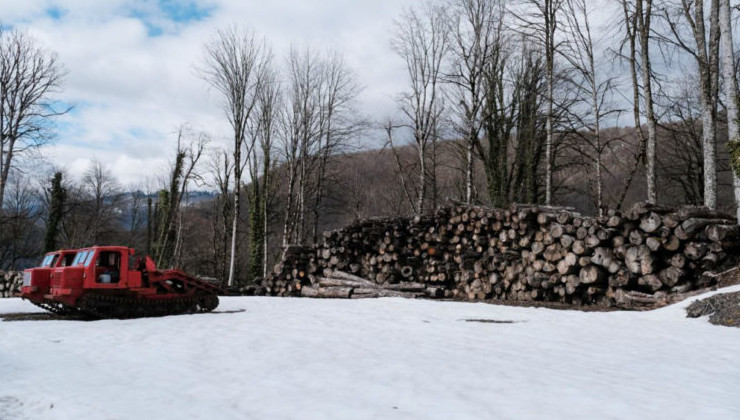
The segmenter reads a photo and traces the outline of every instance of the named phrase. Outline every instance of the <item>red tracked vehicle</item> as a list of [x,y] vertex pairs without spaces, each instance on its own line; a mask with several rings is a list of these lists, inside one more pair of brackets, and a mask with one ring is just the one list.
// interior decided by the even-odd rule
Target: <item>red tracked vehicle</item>
[[49,292],[43,297],[70,312],[78,311],[85,315],[100,318],[122,318],[171,315],[184,313],[207,312],[214,310],[219,304],[218,294],[221,290],[216,286],[190,275],[179,269],[158,270],[153,260],[149,257],[136,257],[134,249],[120,246],[95,246],[90,248],[79,249],[72,263],[68,266],[54,269],[51,275]]
[[53,252],[47,253],[44,257],[39,267],[30,268],[25,270],[21,290],[18,296],[28,300],[37,306],[55,313],[65,314],[71,310],[61,304],[47,299],[44,296],[50,292],[50,281],[52,272],[57,268],[65,267],[71,265],[77,253],[77,250],[60,250]]

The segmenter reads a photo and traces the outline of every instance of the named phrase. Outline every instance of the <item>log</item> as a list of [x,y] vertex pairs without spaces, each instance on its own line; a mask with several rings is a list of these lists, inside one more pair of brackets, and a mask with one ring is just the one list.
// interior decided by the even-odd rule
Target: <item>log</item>
[[735,223],[736,221],[735,217],[725,213],[714,210],[711,210],[706,207],[700,206],[682,206],[675,213],[680,220],[684,220],[692,218],[713,219],[729,221]]
[[559,274],[564,275],[568,275],[577,272],[578,268],[576,255],[573,253],[569,253],[557,263],[557,270]]
[[572,252],[576,254],[577,255],[582,255],[586,252],[586,248],[585,243],[581,240],[577,240],[575,241],[574,241],[571,247]]
[[679,253],[677,253],[672,256],[669,261],[670,265],[677,268],[682,268],[685,266],[686,260],[683,254]]
[[725,219],[718,219],[698,218],[694,217],[686,220],[678,227],[674,230],[674,234],[681,240],[687,240],[692,238],[697,233],[703,230],[707,226],[713,224],[724,224],[728,221]]
[[572,245],[574,244],[575,240],[573,236],[567,235],[562,235],[560,238],[560,244],[566,249],[571,249]]
[[672,287],[676,285],[679,281],[683,279],[685,272],[680,268],[672,266],[660,271],[659,275],[660,281],[668,287]]
[[565,231],[563,227],[564,226],[559,223],[554,223],[550,225],[550,227],[549,232],[551,237],[554,239],[558,239],[563,235]]
[[658,238],[654,237],[648,237],[645,241],[646,246],[651,250],[651,251],[656,252],[660,249],[662,245],[662,241]]
[[614,255],[612,251],[603,247],[599,247],[594,250],[594,253],[591,258],[592,263],[604,267],[608,267],[611,263]]
[[333,270],[330,276],[331,278],[340,279],[351,281],[366,285],[366,286],[373,287],[377,286],[376,284],[366,279],[344,272],[340,270]]
[[678,250],[681,246],[681,242],[677,236],[671,235],[663,242],[663,248],[667,250],[668,251],[674,252]]
[[613,228],[619,227],[622,223],[622,218],[618,216],[614,215],[612,215],[607,221],[607,226]]
[[638,278],[638,284],[649,289],[654,292],[660,289],[664,285],[661,281],[658,276],[651,274]]
[[390,297],[411,298],[415,298],[416,294],[397,291],[374,288],[355,288],[352,292],[350,296],[352,299],[371,298]]
[[685,245],[684,254],[689,260],[696,261],[701,259],[708,251],[708,246],[704,243],[694,242],[690,242]]
[[589,265],[581,269],[579,274],[580,282],[584,284],[588,284],[599,283],[603,281],[606,277],[604,271],[599,267],[595,265]]
[[662,224],[662,220],[660,216],[656,213],[651,211],[648,214],[641,217],[639,226],[641,230],[647,233],[652,233],[656,231]]
[[307,297],[320,298],[340,298],[347,299],[351,298],[354,288],[348,287],[301,287],[301,296]]
[[629,240],[631,244],[636,246],[641,245],[642,245],[644,241],[644,237],[642,233],[641,234],[638,230],[634,230],[629,233]]
[[585,239],[584,244],[589,248],[594,248],[598,246],[601,242],[601,241],[597,236],[593,235],[588,235]]
[[652,309],[663,306],[667,304],[664,299],[662,299],[653,295],[635,291],[626,291],[621,289],[617,289],[614,296],[615,305],[621,308],[630,309],[645,310]]
[[715,242],[724,242],[722,241],[738,242],[740,239],[740,225],[726,225],[714,224],[716,225],[711,225],[706,228],[706,234],[708,239]]
[[426,289],[426,285],[422,283],[407,282],[403,282],[403,283],[384,285],[382,287],[383,290],[399,291],[404,292],[422,292]]
[[663,225],[668,228],[670,229],[674,229],[675,228],[680,224],[682,220],[679,216],[674,213],[669,213],[663,217]]

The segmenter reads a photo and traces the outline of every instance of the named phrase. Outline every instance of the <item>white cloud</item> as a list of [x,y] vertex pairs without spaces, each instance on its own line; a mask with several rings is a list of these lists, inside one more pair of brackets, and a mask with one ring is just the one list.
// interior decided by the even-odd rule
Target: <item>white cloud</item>
[[[230,131],[219,107],[219,99],[197,75],[194,69],[201,61],[203,44],[218,28],[233,24],[250,26],[273,46],[279,64],[292,43],[339,50],[355,70],[361,85],[366,86],[359,101],[363,112],[381,118],[394,112],[393,96],[402,87],[403,73],[398,61],[388,47],[393,20],[404,6],[416,1],[379,0],[372,2],[348,2],[344,0],[248,2],[237,0],[200,1],[194,3],[199,9],[211,11],[207,18],[185,22],[171,21],[158,7],[155,1],[46,0],[29,2],[0,2],[0,15],[5,19],[2,23],[26,29],[46,47],[56,52],[68,73],[60,99],[78,105],[74,112],[64,117],[56,143],[44,149],[44,155],[56,165],[66,167],[74,174],[81,174],[93,156],[106,163],[124,184],[152,176],[166,165],[176,137],[173,132],[182,123],[210,132],[215,139],[227,139]],[[158,37],[149,36],[154,25],[162,31]]]

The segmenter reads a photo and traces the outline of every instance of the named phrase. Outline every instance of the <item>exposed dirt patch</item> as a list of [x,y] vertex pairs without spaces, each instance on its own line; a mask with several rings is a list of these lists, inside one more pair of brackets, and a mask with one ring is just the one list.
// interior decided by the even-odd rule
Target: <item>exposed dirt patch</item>
[[740,327],[740,292],[720,294],[705,299],[699,300],[691,304],[687,309],[687,317],[694,318],[709,315],[709,320],[712,324],[725,326]]
[[503,320],[485,319],[464,319],[465,322],[487,323],[502,324],[510,324],[524,322],[524,321]]
[[[0,313],[0,320],[5,321],[94,321],[99,319],[86,317],[82,315],[60,315],[47,312],[35,312],[33,313]],[[241,309],[237,310],[233,310],[215,311],[203,313],[199,313],[196,315],[213,314],[228,314],[245,312],[245,309]],[[181,314],[185,316],[189,314]]]
[[66,316],[55,314],[48,312],[37,312],[35,313],[0,313],[0,319],[4,321],[47,321],[51,320],[58,321],[74,321],[91,320],[79,315],[68,315]]
[[528,307],[543,308],[561,310],[573,310],[585,312],[607,312],[625,310],[615,307],[609,307],[598,305],[576,305],[567,303],[559,302],[535,301],[511,301],[495,299],[488,300],[482,300],[481,302],[497,305],[513,306],[520,307]]

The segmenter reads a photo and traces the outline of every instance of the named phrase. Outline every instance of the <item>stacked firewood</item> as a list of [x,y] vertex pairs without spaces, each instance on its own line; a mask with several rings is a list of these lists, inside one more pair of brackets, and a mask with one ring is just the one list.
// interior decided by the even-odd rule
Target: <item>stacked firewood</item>
[[520,301],[551,301],[575,304],[610,304],[627,299],[633,292],[642,298],[684,293],[711,285],[715,278],[704,273],[725,268],[735,262],[733,254],[740,243],[740,229],[731,216],[698,207],[673,209],[639,204],[625,214],[612,211],[604,217],[585,217],[568,208],[521,206],[504,209],[456,206],[438,209],[433,215],[421,217],[362,220],[340,230],[325,233],[323,242],[312,248],[288,248],[273,277],[264,282],[269,294],[322,296],[325,285],[358,289],[354,283],[341,284],[342,278],[326,282],[339,271],[364,280],[386,290],[403,290],[404,285],[414,285],[409,289],[418,295],[472,300],[493,299]]
[[5,298],[12,297],[14,293],[20,290],[23,278],[23,272],[7,271],[0,271],[0,298]]

